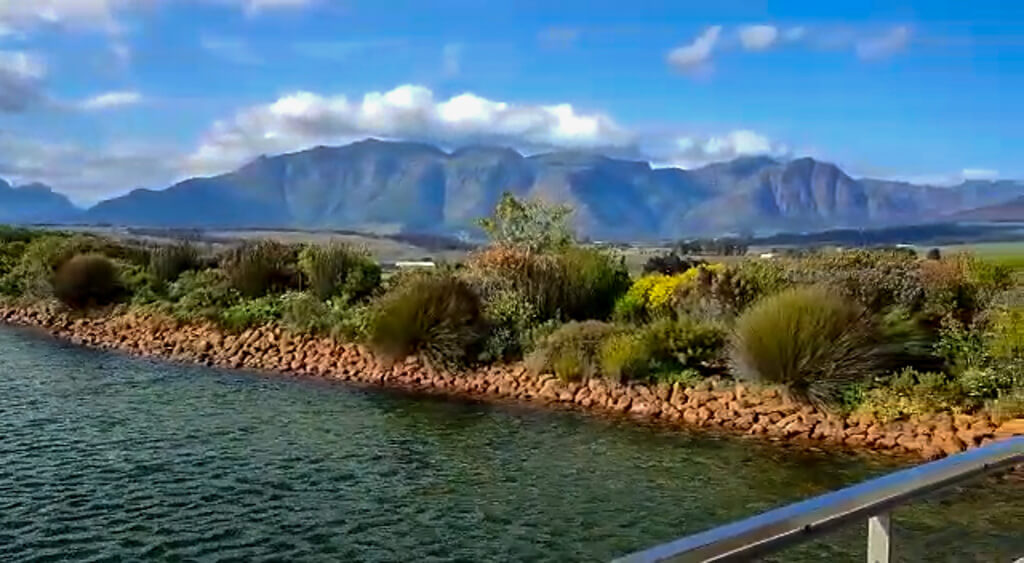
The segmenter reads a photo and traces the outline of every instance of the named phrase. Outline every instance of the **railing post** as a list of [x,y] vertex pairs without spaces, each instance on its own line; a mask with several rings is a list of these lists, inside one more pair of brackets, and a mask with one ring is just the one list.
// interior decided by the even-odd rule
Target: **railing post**
[[891,554],[891,523],[890,514],[887,512],[870,517],[868,523],[868,535],[867,558],[868,563],[889,563]]

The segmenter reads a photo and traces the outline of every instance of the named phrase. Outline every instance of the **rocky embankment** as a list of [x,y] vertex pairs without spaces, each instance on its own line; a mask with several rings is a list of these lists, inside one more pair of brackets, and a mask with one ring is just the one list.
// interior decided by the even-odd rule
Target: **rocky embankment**
[[228,335],[208,324],[183,324],[161,317],[132,313],[75,319],[66,315],[41,310],[0,307],[0,322],[41,327],[56,336],[81,345],[118,350],[137,355],[230,368],[244,368],[315,376],[445,395],[561,404],[596,412],[617,413],[681,425],[718,428],[778,440],[918,455],[927,458],[940,457],[1016,434],[1024,434],[1024,419],[997,424],[985,414],[967,415],[938,414],[885,424],[869,416],[835,417],[790,400],[771,389],[757,389],[727,381],[709,381],[691,388],[678,385],[626,385],[595,379],[582,383],[565,383],[550,375],[534,375],[519,363],[455,374],[436,372],[415,358],[391,365],[381,362],[363,346],[338,343],[330,339],[291,335],[277,327],[265,327]]

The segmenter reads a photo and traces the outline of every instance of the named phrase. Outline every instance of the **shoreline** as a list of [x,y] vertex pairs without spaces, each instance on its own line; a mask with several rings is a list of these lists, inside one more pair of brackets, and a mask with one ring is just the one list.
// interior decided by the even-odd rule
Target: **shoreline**
[[435,371],[414,356],[389,365],[375,357],[366,347],[308,335],[293,335],[276,326],[264,326],[233,335],[206,323],[186,324],[148,314],[132,312],[78,318],[41,309],[0,305],[0,324],[38,327],[58,338],[83,346],[117,351],[131,355],[232,369],[247,369],[313,377],[463,399],[528,403],[573,408],[595,414],[626,416],[678,427],[714,428],[730,433],[814,447],[824,446],[933,459],[983,445],[1003,437],[1024,433],[1024,418],[998,424],[985,413],[971,415],[940,413],[885,423],[865,415],[831,416],[783,397],[776,389],[760,389],[729,381],[707,381],[695,386],[623,384],[597,379],[568,384],[546,374],[532,375],[521,362],[487,367],[453,374]]

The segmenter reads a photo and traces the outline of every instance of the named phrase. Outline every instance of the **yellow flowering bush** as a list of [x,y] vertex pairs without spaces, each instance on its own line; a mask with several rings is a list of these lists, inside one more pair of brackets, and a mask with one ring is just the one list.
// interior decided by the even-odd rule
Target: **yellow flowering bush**
[[618,301],[616,309],[617,317],[624,320],[641,320],[648,317],[667,313],[672,310],[677,295],[688,288],[696,286],[702,270],[713,275],[719,274],[725,270],[724,264],[711,264],[694,267],[678,274],[668,275],[657,273],[644,276],[636,280],[624,296]]

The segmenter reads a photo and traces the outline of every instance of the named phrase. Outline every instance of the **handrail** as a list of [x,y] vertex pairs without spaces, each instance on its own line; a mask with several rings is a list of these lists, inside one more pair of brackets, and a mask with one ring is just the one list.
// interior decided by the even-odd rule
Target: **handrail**
[[[776,551],[786,546],[811,539],[854,521],[872,517],[871,535],[881,535],[888,553],[888,511],[895,506],[920,498],[931,492],[956,484],[977,476],[1009,468],[1024,461],[1024,436],[1017,436],[929,463],[896,472],[836,491],[765,512],[758,515],[660,545],[619,558],[615,563],[642,563],[666,561],[690,562],[703,561],[742,561]],[[885,555],[876,559],[883,561],[889,558]],[[869,544],[869,553],[874,550]]]

